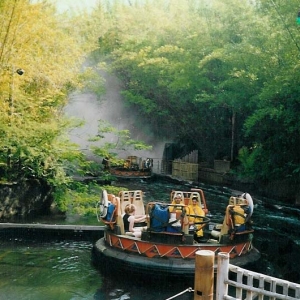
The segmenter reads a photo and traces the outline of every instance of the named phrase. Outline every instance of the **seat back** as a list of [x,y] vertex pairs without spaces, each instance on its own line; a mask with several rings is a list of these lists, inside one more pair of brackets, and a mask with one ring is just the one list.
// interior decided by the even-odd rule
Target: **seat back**
[[110,226],[111,229],[113,229],[115,224],[117,223],[119,208],[119,204],[118,197],[116,197],[112,194],[108,194],[107,196],[108,196],[109,205],[107,214],[106,218],[102,218],[103,223]]
[[141,190],[137,190],[133,192],[133,195],[132,204],[134,204],[136,208],[136,215],[145,215],[145,209],[143,201],[143,192]]
[[125,234],[123,219],[121,209],[120,202],[120,198],[116,196],[114,200],[117,205],[117,211],[116,222],[116,226],[117,224],[120,230],[120,234]]
[[248,204],[247,199],[240,197],[232,197],[234,196],[230,197],[229,201],[229,205],[242,205],[242,204],[246,205]]
[[119,226],[120,230],[120,234],[123,235],[125,234],[124,224],[122,215],[118,215],[117,218],[117,225]]
[[121,191],[119,192],[120,204],[121,214],[124,214],[125,212],[125,208],[128,204],[132,204],[133,193],[130,191]]

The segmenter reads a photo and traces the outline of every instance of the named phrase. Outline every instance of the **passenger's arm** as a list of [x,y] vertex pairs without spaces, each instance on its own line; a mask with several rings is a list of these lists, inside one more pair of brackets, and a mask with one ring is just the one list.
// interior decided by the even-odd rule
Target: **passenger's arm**
[[129,225],[129,230],[130,232],[134,232],[134,226],[135,220],[134,216],[130,216],[128,219]]

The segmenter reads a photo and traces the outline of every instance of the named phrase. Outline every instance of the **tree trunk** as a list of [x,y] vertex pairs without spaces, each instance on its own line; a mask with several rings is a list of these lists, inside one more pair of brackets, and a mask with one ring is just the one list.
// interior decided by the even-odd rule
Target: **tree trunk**
[[236,124],[235,126],[236,120],[236,112],[233,112],[232,117],[232,127],[231,144],[231,152],[230,159],[232,163],[234,159],[234,154],[235,138],[235,128]]

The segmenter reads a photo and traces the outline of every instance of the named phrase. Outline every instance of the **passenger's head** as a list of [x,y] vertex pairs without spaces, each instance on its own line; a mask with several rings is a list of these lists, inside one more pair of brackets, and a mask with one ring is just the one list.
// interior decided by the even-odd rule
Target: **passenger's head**
[[180,194],[176,194],[178,195],[175,195],[174,200],[176,203],[180,203],[182,200],[182,196]]
[[198,198],[196,197],[192,197],[192,204],[195,205],[198,203]]
[[125,213],[128,214],[133,214],[135,211],[136,210],[135,205],[131,204],[129,204],[125,206]]

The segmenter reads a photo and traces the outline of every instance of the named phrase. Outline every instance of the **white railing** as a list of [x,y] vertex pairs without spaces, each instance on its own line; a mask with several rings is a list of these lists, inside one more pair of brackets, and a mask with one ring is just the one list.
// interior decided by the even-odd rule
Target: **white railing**
[[229,254],[221,251],[218,255],[217,273],[215,295],[214,294],[214,270],[215,252],[208,250],[200,250],[196,252],[195,265],[195,273],[194,290],[189,288],[166,300],[174,299],[186,292],[194,292],[194,300],[300,300],[300,284],[298,284],[259,273],[254,272],[229,264]]
[[275,300],[279,299],[286,300],[293,300],[300,299],[300,284],[294,283],[251,271],[229,264],[229,253],[219,253],[218,256],[217,282],[216,291],[216,300],[252,300],[256,299],[261,300]]

